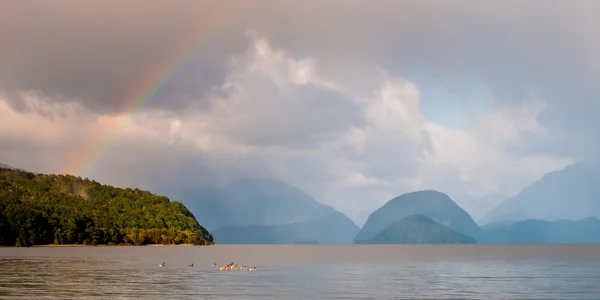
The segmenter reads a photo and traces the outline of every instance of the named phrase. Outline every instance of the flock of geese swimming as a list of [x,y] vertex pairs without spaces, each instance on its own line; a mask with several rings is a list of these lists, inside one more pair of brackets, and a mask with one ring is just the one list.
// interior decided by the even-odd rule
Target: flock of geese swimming
[[[249,268],[245,265],[241,267],[238,267],[238,265],[232,262],[228,264],[221,267],[220,268],[221,271],[234,270],[243,270],[256,271],[256,266]],[[161,264],[159,264],[159,267],[166,267],[166,263],[164,262]],[[195,267],[193,263],[189,265],[187,265],[191,268]],[[216,267],[216,263],[213,263],[212,267]]]

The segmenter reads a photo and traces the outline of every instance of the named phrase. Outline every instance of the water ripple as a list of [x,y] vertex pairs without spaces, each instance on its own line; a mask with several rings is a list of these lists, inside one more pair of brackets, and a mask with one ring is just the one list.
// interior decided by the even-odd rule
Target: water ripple
[[[89,248],[33,248],[22,250],[11,248],[0,248],[0,299],[229,299],[233,298],[252,299],[506,299],[597,299],[600,294],[600,257],[564,257],[565,249],[560,250],[562,257],[546,256],[541,251],[538,257],[521,257],[523,248],[513,247],[514,260],[503,247],[501,259],[490,254],[488,258],[447,257],[438,245],[439,255],[424,257],[417,253],[410,254],[411,247],[383,248],[372,246],[370,250],[363,248],[326,246],[220,246],[216,247],[193,247],[186,249],[173,247]],[[250,266],[257,265],[259,271],[253,272],[240,270],[223,272],[211,266],[213,261],[224,265],[232,260]],[[395,261],[393,254],[387,253],[390,248],[397,252]],[[158,263],[167,262],[167,268],[159,268]],[[333,247],[338,256],[328,255]],[[193,262],[196,268],[186,266]]]

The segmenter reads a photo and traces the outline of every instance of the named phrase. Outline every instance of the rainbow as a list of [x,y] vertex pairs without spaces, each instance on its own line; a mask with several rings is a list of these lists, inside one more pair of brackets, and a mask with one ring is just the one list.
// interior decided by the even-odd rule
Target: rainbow
[[[182,69],[201,49],[218,28],[222,21],[226,19],[222,14],[209,20],[191,34],[189,38],[164,59],[148,67],[126,92],[124,99],[124,108],[121,114],[125,118],[106,118],[111,121],[106,123],[103,118],[98,118],[99,122],[89,134],[89,138],[83,142],[83,148],[77,155],[69,158],[62,169],[62,174],[70,174],[83,177],[88,176],[95,166],[105,154],[118,133],[134,122],[132,118],[150,104],[154,97],[166,83]],[[225,8],[232,13],[231,9],[239,10],[247,1],[241,1],[242,4]]]

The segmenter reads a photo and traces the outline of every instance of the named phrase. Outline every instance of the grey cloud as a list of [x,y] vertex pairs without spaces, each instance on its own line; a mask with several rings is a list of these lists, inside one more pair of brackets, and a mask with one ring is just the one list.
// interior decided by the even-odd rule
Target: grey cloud
[[[79,99],[92,109],[107,112],[122,110],[130,100],[125,98],[134,92],[145,92],[153,87],[153,82],[145,82],[146,77],[156,74],[160,77],[168,74],[179,59],[183,59],[195,43],[202,42],[197,54],[173,81],[165,84],[169,95],[159,94],[160,99],[153,100],[154,106],[183,107],[190,94],[197,96],[221,80],[224,56],[231,48],[235,49],[235,43],[220,35],[226,30],[219,22],[227,24],[232,2],[209,5],[205,2],[189,1],[179,1],[177,5],[139,1],[105,1],[90,3],[75,1],[60,0],[47,3],[21,1],[5,4],[0,12],[0,35],[3,47],[0,56],[0,87],[9,90],[40,90],[53,97],[60,96]],[[193,75],[183,81],[184,75]]]
[[199,31],[205,26],[215,26],[193,62],[161,91],[154,102],[156,106],[185,107],[191,101],[198,101],[210,87],[223,81],[223,63],[227,56],[238,52],[246,46],[244,31],[253,27],[269,38],[275,46],[288,49],[298,56],[318,56],[323,72],[336,72],[349,78],[374,64],[401,75],[414,76],[421,74],[443,84],[461,85],[474,79],[492,87],[503,101],[520,100],[532,89],[554,103],[575,98],[591,99],[600,93],[596,84],[600,70],[600,64],[596,54],[600,48],[594,37],[600,33],[600,21],[593,15],[600,5],[595,1],[507,1],[487,2],[462,0],[449,2],[429,1],[379,1],[375,3],[354,0],[317,2],[264,0],[245,4],[239,1],[220,1],[219,4],[193,1],[162,3],[104,1],[92,4],[73,1],[53,1],[52,5],[26,2],[11,3],[0,14],[0,35],[3,41],[3,53],[0,57],[0,81],[5,89],[40,89],[47,93],[85,99],[89,107],[121,109],[123,99],[134,82],[145,74],[145,69],[175,52],[192,32]]
[[190,145],[179,143],[175,145],[169,145],[152,141],[138,141],[120,140],[113,141],[109,147],[92,166],[87,176],[104,183],[120,186],[137,187],[154,191],[159,191],[167,189],[176,190],[180,189],[199,188],[219,184],[221,175],[218,170],[207,156]]
[[[297,86],[291,85],[287,86],[283,92],[272,79],[260,74],[251,74],[238,95],[229,95],[240,99],[236,101],[247,103],[240,105],[239,111],[229,112],[220,120],[216,120],[210,125],[215,132],[233,138],[237,141],[246,145],[265,146],[277,146],[297,148],[311,147],[335,139],[349,127],[353,125],[362,123],[360,112],[360,107],[356,106],[342,95],[338,93],[308,85]],[[264,103],[264,105],[248,105],[249,100]]]
[[33,172],[48,173],[54,173],[61,169],[61,163],[63,162],[60,158],[64,150],[57,147],[46,145],[40,145],[37,141],[31,140],[26,140],[13,137],[9,137],[0,135],[0,162],[18,168]]
[[[586,157],[598,152],[583,149],[597,149],[600,145],[599,141],[588,137],[599,135],[596,114],[599,108],[600,89],[596,83],[600,78],[600,65],[597,55],[600,49],[595,37],[600,35],[600,22],[593,12],[600,8],[597,1],[519,1],[497,2],[464,1],[440,2],[380,1],[375,5],[358,1],[329,2],[307,5],[296,2],[270,6],[271,18],[257,18],[255,14],[264,9],[259,5],[252,7],[240,22],[267,35],[275,47],[280,46],[299,56],[316,55],[319,59],[319,69],[325,74],[333,74],[357,86],[368,86],[368,77],[360,73],[373,72],[368,65],[378,65],[392,73],[404,76],[420,85],[425,82],[447,87],[462,96],[470,85],[477,84],[490,87],[499,102],[519,102],[528,100],[532,93],[540,97],[548,104],[539,117],[540,123],[554,133],[551,139],[543,142],[546,146],[542,151]],[[582,142],[590,147],[580,147]]]
[[[278,7],[278,14],[287,15],[294,11],[295,15],[282,21],[282,26],[270,26],[271,18],[253,25],[270,37],[275,45],[282,45],[299,53],[318,53],[324,68],[339,69],[350,61],[357,66],[374,62],[395,74],[404,75],[418,84],[429,83],[450,87],[461,96],[469,85],[478,84],[490,87],[500,102],[520,102],[528,99],[531,93],[538,95],[549,104],[540,117],[541,124],[556,129],[556,134],[565,131],[551,146],[557,147],[574,141],[567,136],[579,133],[584,136],[598,136],[595,116],[600,90],[596,83],[600,78],[600,65],[598,55],[600,45],[595,37],[600,35],[600,20],[594,14],[600,7],[598,1],[454,1],[450,2],[428,1],[378,1],[376,5],[359,1],[329,2],[304,6],[293,3],[285,7]],[[300,22],[308,18],[311,22]],[[294,34],[289,34],[290,27]]]
[[[364,176],[375,178],[392,182],[400,178],[407,178],[415,176],[419,168],[419,164],[415,159],[421,156],[423,147],[421,142],[409,139],[401,133],[390,133],[390,135],[385,137],[379,137],[375,140],[369,141],[363,153],[356,155],[348,154],[344,155],[352,162],[356,164],[356,170],[361,172]],[[424,134],[424,142],[428,144],[427,136]]]

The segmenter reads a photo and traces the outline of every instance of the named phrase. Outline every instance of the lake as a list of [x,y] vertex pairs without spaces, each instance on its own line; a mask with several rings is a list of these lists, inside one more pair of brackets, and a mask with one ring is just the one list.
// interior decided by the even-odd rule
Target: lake
[[[255,298],[272,299],[600,299],[600,245],[217,245],[208,247],[150,247],[56,247],[0,248],[0,299],[250,299]],[[214,261],[219,266],[232,262],[258,268],[255,272],[238,270],[222,271],[211,265]],[[164,261],[167,267],[158,267]]]

